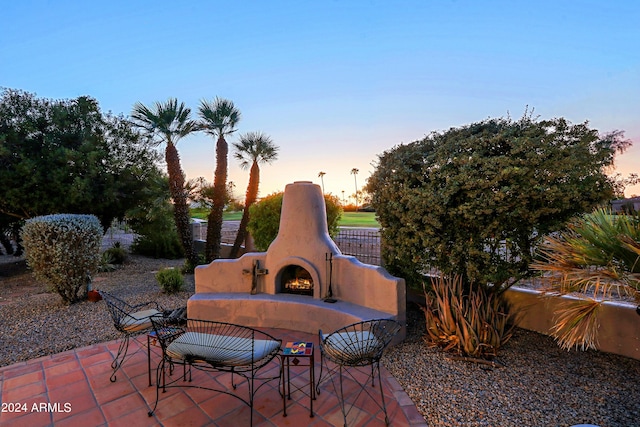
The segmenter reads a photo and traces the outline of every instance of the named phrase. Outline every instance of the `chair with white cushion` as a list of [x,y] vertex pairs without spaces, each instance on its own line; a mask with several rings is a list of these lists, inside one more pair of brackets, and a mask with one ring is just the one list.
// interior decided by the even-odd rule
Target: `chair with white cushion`
[[[319,339],[321,354],[321,371],[316,391],[320,394],[320,384],[323,378],[322,370],[326,369],[325,377],[329,376],[335,391],[339,398],[344,420],[344,426],[347,427],[347,416],[359,396],[365,391],[384,411],[386,425],[389,425],[383,391],[381,386],[380,367],[380,360],[384,351],[402,327],[397,321],[389,319],[375,319],[351,324],[328,334],[319,331]],[[368,381],[363,381],[356,376],[358,368],[366,367],[371,365],[371,371],[368,375],[371,380],[371,386],[375,388],[375,377],[377,373],[381,399],[381,404],[367,389]],[[351,396],[345,396],[343,378],[347,375],[358,387],[358,393]],[[352,401],[347,411],[346,398]],[[336,373],[339,379],[336,385]]]
[[[192,387],[224,393],[239,399],[251,408],[251,426],[253,421],[253,411],[254,397],[257,390],[269,381],[280,378],[279,368],[276,376],[259,376],[259,370],[269,364],[278,354],[282,341],[262,331],[252,328],[228,323],[195,319],[186,319],[186,325],[177,325],[160,316],[153,316],[151,321],[162,350],[162,358],[157,369],[157,392],[155,405],[148,415],[152,416],[158,404],[160,388],[165,392],[167,387]],[[217,382],[192,384],[192,368],[204,371],[215,371],[231,373],[231,383],[234,391],[237,386],[234,381],[234,375],[238,375],[245,380],[248,386],[248,394],[246,398],[224,388]],[[167,372],[170,377],[176,364],[183,365],[183,372],[180,378],[167,379]],[[257,387],[256,380],[262,382]]]
[[122,365],[127,355],[130,338],[152,328],[151,320],[151,316],[163,314],[162,308],[155,302],[148,302],[132,305],[109,293],[104,291],[99,291],[102,298],[107,303],[107,308],[112,318],[115,327],[122,335],[118,351],[111,365],[113,370],[110,379],[111,383],[116,381],[116,373]]

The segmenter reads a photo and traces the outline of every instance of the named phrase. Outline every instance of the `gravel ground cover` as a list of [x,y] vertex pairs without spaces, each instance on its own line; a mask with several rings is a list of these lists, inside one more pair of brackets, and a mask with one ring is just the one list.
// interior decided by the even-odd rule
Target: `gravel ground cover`
[[[430,348],[423,342],[424,318],[416,305],[408,306],[408,336],[406,342],[389,349],[382,362],[408,393],[430,426],[568,426],[587,422],[603,427],[631,427],[640,425],[640,361],[594,351],[562,351],[550,337],[519,329],[499,354],[495,366],[456,360],[436,349]],[[0,273],[0,366],[118,338],[102,302],[85,302],[69,306],[64,305],[56,294],[47,293],[44,286],[35,282],[30,274],[13,265]],[[95,287],[111,292],[133,303],[154,300],[168,308],[182,306],[194,291],[193,275],[186,276],[186,290],[171,297],[161,293],[153,276],[159,268],[180,266],[183,260],[160,260],[131,256],[125,266],[113,272],[99,274],[95,279]]]

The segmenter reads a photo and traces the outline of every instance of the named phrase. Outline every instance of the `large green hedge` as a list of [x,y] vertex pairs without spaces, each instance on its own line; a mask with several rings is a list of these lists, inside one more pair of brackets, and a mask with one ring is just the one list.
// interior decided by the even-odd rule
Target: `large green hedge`
[[[261,251],[265,251],[278,234],[284,192],[278,192],[265,197],[258,202],[252,205],[250,209],[250,220],[248,225],[248,229],[254,240],[256,248]],[[342,209],[339,201],[337,197],[332,195],[324,195],[327,215],[328,231],[331,237],[335,237],[338,233],[338,223],[342,214]]]
[[433,268],[447,275],[459,274],[467,288],[474,283],[491,291],[502,291],[527,273],[533,250],[543,235],[559,229],[574,215],[589,211],[612,195],[612,181],[606,174],[606,168],[612,164],[616,151],[623,151],[629,144],[619,132],[602,136],[585,124],[572,125],[564,119],[537,121],[526,116],[518,121],[507,119],[491,119],[439,133],[433,133],[420,141],[398,146],[380,155],[377,167],[367,184],[381,227],[383,239],[383,258],[388,269],[419,288],[424,278],[423,273]]

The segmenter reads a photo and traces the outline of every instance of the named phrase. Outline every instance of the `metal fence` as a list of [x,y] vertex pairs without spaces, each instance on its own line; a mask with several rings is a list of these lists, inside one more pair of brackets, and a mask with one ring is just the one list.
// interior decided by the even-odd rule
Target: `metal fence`
[[[340,228],[339,233],[334,239],[337,245],[343,254],[353,256],[359,259],[363,263],[375,265],[381,265],[380,246],[380,234],[378,230],[369,229],[347,228]],[[222,243],[227,244],[233,244],[237,231],[237,223],[234,227],[227,223],[223,223],[222,236]],[[193,223],[192,226],[194,240],[206,241],[207,225],[206,221]]]
[[375,265],[381,265],[380,245],[381,241],[379,230],[348,228],[341,228],[338,235],[334,240],[344,255],[354,256],[363,263]]

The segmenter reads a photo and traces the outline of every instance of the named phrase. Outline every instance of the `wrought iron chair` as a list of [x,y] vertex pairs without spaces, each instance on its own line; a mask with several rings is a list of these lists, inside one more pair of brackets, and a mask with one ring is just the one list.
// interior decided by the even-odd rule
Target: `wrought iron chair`
[[98,291],[105,302],[108,310],[111,316],[115,327],[122,335],[118,351],[113,361],[111,366],[113,370],[110,379],[111,383],[116,381],[116,373],[121,367],[127,355],[130,337],[152,329],[151,316],[163,314],[163,309],[155,302],[147,302],[135,305],[131,305],[109,293],[104,291]]
[[[249,406],[251,410],[250,423],[253,424],[253,409],[255,392],[269,381],[280,378],[279,368],[276,376],[259,376],[259,370],[267,365],[278,355],[282,341],[264,332],[248,327],[222,322],[194,319],[186,319],[186,325],[178,325],[159,315],[151,317],[151,321],[162,350],[162,357],[156,372],[157,377],[156,402],[148,415],[152,416],[158,406],[160,388],[165,392],[168,387],[191,387],[220,392],[235,397]],[[231,373],[231,384],[234,391],[238,385],[234,382],[234,374],[244,378],[248,386],[248,397],[246,398],[234,393],[215,381],[210,384],[192,384],[192,368],[204,371],[214,371]],[[183,372],[181,376],[167,380],[167,370],[170,377],[173,373],[174,365],[183,365]],[[256,380],[263,382],[256,387]]]
[[[383,391],[381,386],[380,367],[380,360],[384,351],[402,327],[397,321],[389,319],[375,319],[351,324],[328,334],[319,331],[319,339],[321,354],[321,371],[316,390],[320,394],[320,384],[323,378],[322,369],[326,369],[325,377],[329,375],[335,391],[339,398],[344,420],[344,426],[347,427],[347,416],[359,396],[365,391],[385,413],[385,425],[389,426],[389,419],[387,414]],[[381,405],[367,389],[368,381],[363,381],[356,377],[355,371],[365,366],[371,366],[370,378],[372,387],[375,387],[375,377],[377,372],[381,398]],[[348,374],[360,388],[354,397],[348,411],[346,406],[343,382],[343,377]],[[337,385],[333,374],[338,374],[339,380]]]

